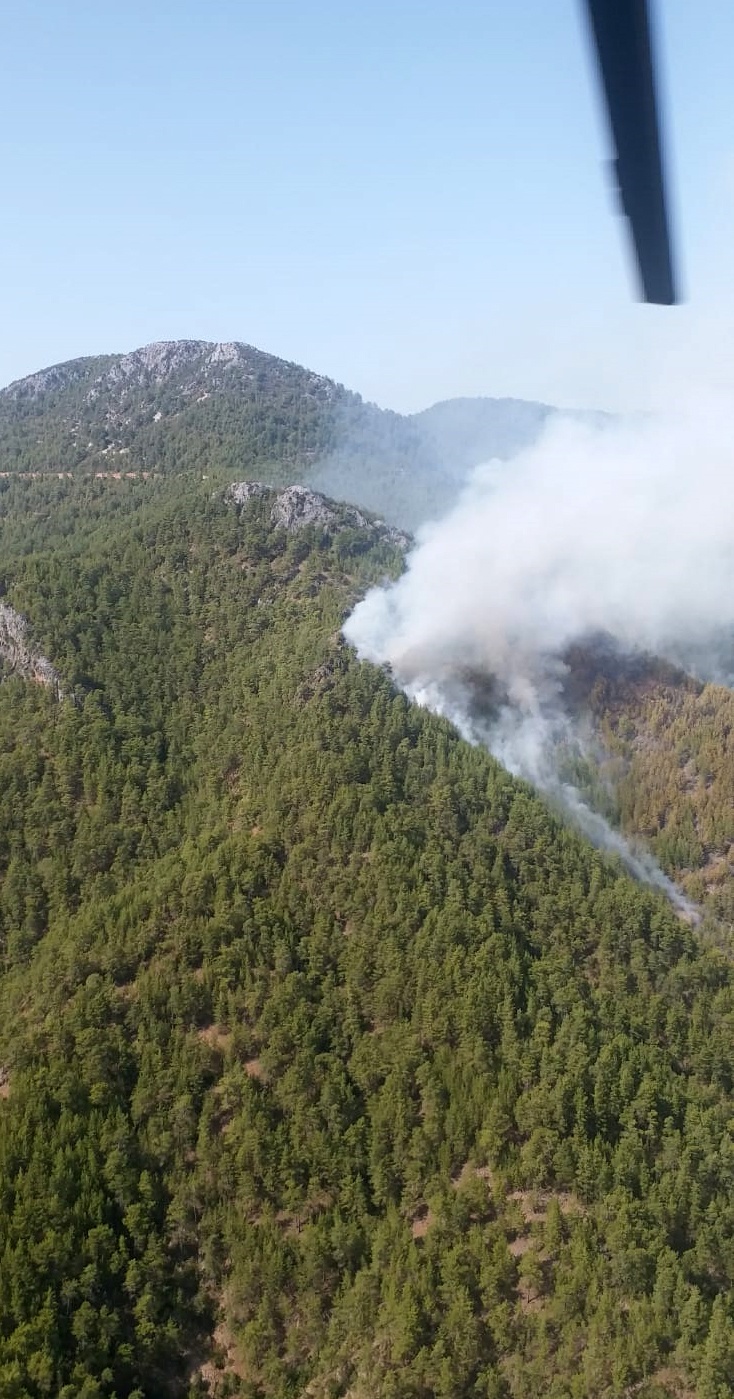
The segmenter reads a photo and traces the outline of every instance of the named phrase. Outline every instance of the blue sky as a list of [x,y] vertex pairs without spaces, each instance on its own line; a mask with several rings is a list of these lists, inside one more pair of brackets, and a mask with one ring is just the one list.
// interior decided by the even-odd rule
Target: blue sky
[[608,151],[578,0],[373,0],[361,6],[328,0],[80,0],[5,0],[0,125],[4,216],[0,222],[0,383],[59,360],[171,338],[241,339],[329,374],[386,406],[410,410],[455,394],[507,394],[606,407],[647,406],[692,378],[734,380],[734,13],[730,0],[663,0],[657,14],[673,169],[674,213],[687,305],[680,309],[637,305],[624,229],[614,214],[603,163]]

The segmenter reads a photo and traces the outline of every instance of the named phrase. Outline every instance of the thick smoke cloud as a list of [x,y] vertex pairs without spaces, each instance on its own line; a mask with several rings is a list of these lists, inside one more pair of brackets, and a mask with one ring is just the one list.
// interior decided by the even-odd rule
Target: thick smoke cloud
[[[626,651],[645,650],[725,679],[727,638],[734,636],[734,415],[714,402],[669,418],[592,426],[563,421],[554,423],[536,446],[510,462],[477,468],[452,513],[422,530],[403,576],[393,585],[371,591],[349,618],[344,632],[362,657],[389,664],[397,682],[420,701],[452,717],[468,738],[485,742],[508,767],[562,798],[582,825],[586,807],[560,779],[557,752],[572,737],[561,701],[567,648],[601,634]],[[597,814],[588,812],[589,834],[600,843],[621,844],[611,831],[602,842]]]

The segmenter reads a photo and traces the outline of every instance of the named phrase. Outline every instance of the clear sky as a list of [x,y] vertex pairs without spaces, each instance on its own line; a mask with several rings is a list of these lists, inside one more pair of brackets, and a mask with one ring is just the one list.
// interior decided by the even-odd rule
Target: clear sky
[[386,406],[408,410],[457,394],[511,394],[571,405],[648,406],[683,381],[734,383],[734,10],[729,0],[658,0],[657,20],[674,179],[674,214],[687,306],[657,309],[635,303],[630,259],[603,165],[608,149],[578,0],[247,0],[4,0],[0,93],[2,218],[0,222],[0,383],[76,355],[129,349],[159,338],[239,339],[327,373]]

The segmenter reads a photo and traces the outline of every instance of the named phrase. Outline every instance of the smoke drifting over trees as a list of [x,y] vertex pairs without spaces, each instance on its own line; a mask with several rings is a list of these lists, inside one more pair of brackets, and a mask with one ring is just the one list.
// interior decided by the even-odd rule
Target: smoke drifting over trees
[[[388,587],[372,590],[350,617],[344,632],[362,656],[389,665],[397,681],[413,696],[453,718],[468,736],[486,743],[509,768],[559,796],[584,825],[584,807],[562,779],[560,756],[567,745],[584,743],[563,702],[568,649],[579,644],[611,644],[626,652],[647,651],[721,679],[731,675],[734,628],[734,474],[730,416],[711,401],[667,419],[585,425],[563,419],[550,423],[539,442],[508,464],[492,463],[476,469],[456,507],[443,520],[422,529],[404,575]],[[589,833],[599,842],[604,826],[595,815]]]

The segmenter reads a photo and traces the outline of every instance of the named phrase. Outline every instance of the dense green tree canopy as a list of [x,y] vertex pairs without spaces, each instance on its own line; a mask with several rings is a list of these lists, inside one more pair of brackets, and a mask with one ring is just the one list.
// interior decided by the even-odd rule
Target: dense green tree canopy
[[16,675],[0,684],[0,1390],[9,1399],[230,1394],[318,1399],[512,1399],[731,1394],[734,1161],[731,1139],[734,1032],[730,960],[563,824],[533,794],[441,720],[407,703],[382,672],[358,663],[338,637],[344,614],[364,586],[401,566],[383,531],[273,529],[268,496],[237,512],[201,484],[16,482],[3,492],[0,524],[5,598],[32,622],[34,639],[63,675],[64,699]]

